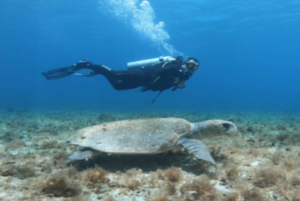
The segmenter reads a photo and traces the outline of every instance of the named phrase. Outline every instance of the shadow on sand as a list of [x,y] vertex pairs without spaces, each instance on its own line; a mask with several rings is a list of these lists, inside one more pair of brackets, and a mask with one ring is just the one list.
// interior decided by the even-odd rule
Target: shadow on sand
[[73,162],[69,164],[73,166],[80,171],[98,166],[103,168],[110,172],[116,172],[118,171],[123,172],[135,168],[140,169],[145,172],[155,171],[159,169],[166,169],[172,167],[176,167],[191,173],[196,174],[201,174],[206,172],[206,170],[210,165],[203,161],[197,160],[193,158],[188,154],[184,153],[178,153],[169,152],[165,153],[152,155],[113,155],[101,154],[87,161],[83,160]]

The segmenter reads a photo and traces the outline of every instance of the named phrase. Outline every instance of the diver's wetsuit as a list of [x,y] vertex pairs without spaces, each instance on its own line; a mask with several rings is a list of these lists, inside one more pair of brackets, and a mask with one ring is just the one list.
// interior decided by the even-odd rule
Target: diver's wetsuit
[[121,71],[115,71],[108,68],[102,65],[95,65],[90,62],[86,61],[80,62],[73,66],[56,69],[41,73],[49,80],[54,79],[65,77],[70,75],[81,69],[89,69],[93,71],[91,73],[80,75],[85,76],[92,76],[100,74],[106,77],[107,79],[116,90],[122,90],[131,89],[139,87],[142,87],[142,92],[149,90],[155,91],[159,90],[160,91],[174,87],[173,90],[184,87],[184,85],[179,87],[178,83],[183,82],[189,79],[193,75],[193,71],[187,68],[183,68],[183,63],[181,59],[177,59],[171,62],[159,63],[151,67],[139,68],[132,69]]

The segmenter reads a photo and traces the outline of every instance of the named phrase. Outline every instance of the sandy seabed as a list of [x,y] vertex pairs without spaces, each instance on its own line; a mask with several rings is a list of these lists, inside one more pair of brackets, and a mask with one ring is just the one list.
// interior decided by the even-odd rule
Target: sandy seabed
[[[66,112],[18,110],[10,109],[0,112],[0,200],[65,200],[142,201],[190,201],[194,200],[213,201],[261,201],[265,200],[288,201],[300,201],[300,114],[280,113],[195,112],[144,112],[136,111],[114,112],[88,111]],[[180,117],[195,122],[213,119],[220,119],[232,121],[236,124],[239,130],[239,134],[232,136],[223,136],[202,140],[209,148],[213,157],[216,161],[217,167],[196,159],[184,150],[180,152],[170,152],[154,155],[110,155],[103,153],[87,161],[79,161],[67,164],[67,157],[81,148],[66,143],[74,131],[81,128],[106,122],[127,119],[151,118],[154,117]]]

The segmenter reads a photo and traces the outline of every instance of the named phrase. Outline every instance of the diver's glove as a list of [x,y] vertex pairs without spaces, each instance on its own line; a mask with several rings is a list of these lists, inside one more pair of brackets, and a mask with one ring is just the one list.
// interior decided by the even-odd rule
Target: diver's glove
[[178,88],[181,89],[185,88],[185,84],[184,81],[181,81],[177,83],[177,85],[172,88],[172,91],[174,91],[178,89]]

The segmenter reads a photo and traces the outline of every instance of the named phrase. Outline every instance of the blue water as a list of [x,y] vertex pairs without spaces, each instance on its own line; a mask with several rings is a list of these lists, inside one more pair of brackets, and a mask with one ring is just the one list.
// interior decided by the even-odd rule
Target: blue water
[[[285,112],[300,111],[300,58],[300,2],[296,0],[259,1],[255,0],[246,1],[212,0],[149,0],[150,5],[139,6],[143,1],[128,0],[118,1],[121,4],[113,4],[118,0],[101,0],[101,4],[96,0],[83,1],[77,0],[68,1],[54,0],[1,0],[0,13],[0,34],[1,90],[0,108],[21,108],[54,110],[59,109],[116,109],[159,110],[163,109],[174,110],[193,110],[197,111],[210,110],[247,111],[274,111]],[[116,92],[102,76],[87,78],[73,76],[55,81],[47,81],[40,73],[51,69],[70,65],[82,59],[86,59],[97,64],[103,64],[114,69],[126,69],[126,62],[174,54],[181,54],[185,57],[193,56],[201,60],[201,67],[187,83],[185,89],[173,92],[165,90],[154,105],[150,103],[157,93],[151,92],[140,93],[137,89]]]

